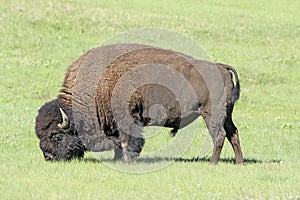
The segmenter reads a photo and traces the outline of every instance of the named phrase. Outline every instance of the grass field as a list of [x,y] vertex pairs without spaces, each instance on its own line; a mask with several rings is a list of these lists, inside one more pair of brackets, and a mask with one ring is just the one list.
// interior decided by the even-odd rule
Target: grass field
[[[300,88],[300,47],[300,2],[292,0],[250,1],[170,1],[138,1],[54,0],[47,1],[25,0],[1,0],[0,11],[0,169],[0,199],[232,199],[300,199]],[[213,61],[226,63],[235,67],[240,75],[242,93],[234,112],[234,121],[239,129],[242,148],[247,164],[243,166],[236,166],[233,161],[234,155],[229,143],[225,142],[220,162],[216,167],[208,163],[211,150],[204,159],[192,159],[201,155],[200,148],[208,135],[201,120],[198,125],[199,133],[183,157],[186,162],[180,161],[154,172],[138,174],[127,173],[112,169],[104,162],[98,161],[92,153],[87,153],[85,159],[79,161],[50,163],[44,161],[34,130],[34,123],[38,108],[46,102],[56,97],[69,64],[89,49],[97,46],[120,32],[148,27],[153,27],[169,29],[185,35],[196,41],[211,56]],[[161,134],[154,140],[146,140],[145,151],[169,139],[168,134]],[[132,167],[146,168],[150,163],[139,159]],[[152,162],[169,162],[157,160]]]

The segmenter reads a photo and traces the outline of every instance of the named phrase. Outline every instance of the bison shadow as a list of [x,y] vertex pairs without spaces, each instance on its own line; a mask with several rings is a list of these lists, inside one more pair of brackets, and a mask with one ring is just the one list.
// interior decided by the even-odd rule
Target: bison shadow
[[[192,163],[210,163],[210,158],[206,157],[197,157],[187,158],[169,157],[154,157],[150,158],[139,158],[135,161],[138,163],[147,163],[168,162],[173,162]],[[250,164],[269,163],[279,163],[282,161],[280,160],[261,160],[253,158],[245,158],[244,161],[245,164]],[[87,157],[80,160],[84,162],[101,163],[112,163],[116,162],[115,160],[111,159],[99,159],[90,157]],[[230,163],[234,164],[235,162],[235,158],[220,158],[219,162],[224,163]]]

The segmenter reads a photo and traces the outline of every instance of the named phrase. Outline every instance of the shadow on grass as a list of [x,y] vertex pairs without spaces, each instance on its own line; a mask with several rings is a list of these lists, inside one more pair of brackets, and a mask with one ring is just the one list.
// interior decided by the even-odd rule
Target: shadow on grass
[[[210,158],[206,157],[201,157],[185,158],[165,157],[155,157],[153,158],[139,158],[135,161],[138,163],[147,163],[166,162],[173,162],[192,163],[208,163],[210,162]],[[260,160],[252,158],[245,158],[244,161],[245,164],[265,163],[279,163],[282,161],[280,160]],[[84,158],[80,161],[87,162],[98,163],[107,162],[112,163],[117,162],[119,162],[112,159],[100,159],[88,157],[89,158]],[[235,158],[221,158],[219,162],[226,163],[230,163],[234,164],[235,162]]]
[[[179,158],[174,161],[176,162],[210,162],[210,158],[205,157],[203,158],[199,157],[195,157],[190,159],[183,158]],[[282,161],[280,160],[260,160],[252,158],[245,158],[244,161],[245,164],[262,163],[279,163]],[[228,163],[235,163],[235,158],[221,158],[219,162]]]

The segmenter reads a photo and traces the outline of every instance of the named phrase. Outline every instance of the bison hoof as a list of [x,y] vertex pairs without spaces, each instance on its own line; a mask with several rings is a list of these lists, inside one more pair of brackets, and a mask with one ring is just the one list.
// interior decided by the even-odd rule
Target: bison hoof
[[123,151],[123,160],[124,162],[129,164],[133,162],[139,155],[139,153],[127,151]]
[[115,161],[120,160],[121,160],[123,156],[123,152],[121,148],[116,148],[114,151],[114,159]]
[[175,129],[175,128],[171,130],[169,134],[170,134],[171,137],[175,137],[176,133],[177,135],[178,129]]

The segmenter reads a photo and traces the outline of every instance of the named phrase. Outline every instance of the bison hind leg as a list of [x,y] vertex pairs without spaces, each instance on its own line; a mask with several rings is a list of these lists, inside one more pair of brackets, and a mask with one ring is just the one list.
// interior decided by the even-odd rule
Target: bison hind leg
[[232,147],[234,151],[236,159],[236,164],[243,164],[243,157],[241,148],[239,139],[238,130],[234,124],[232,120],[231,112],[228,117],[227,117],[225,121],[224,128],[226,131],[226,136]]
[[214,164],[217,164],[220,158],[220,156],[223,146],[226,135],[226,132],[223,127],[226,115],[226,108],[223,106],[215,106],[215,108],[205,108],[209,113],[205,115],[202,115],[203,117],[209,132],[213,140],[214,147],[213,149],[213,153],[210,162]]

